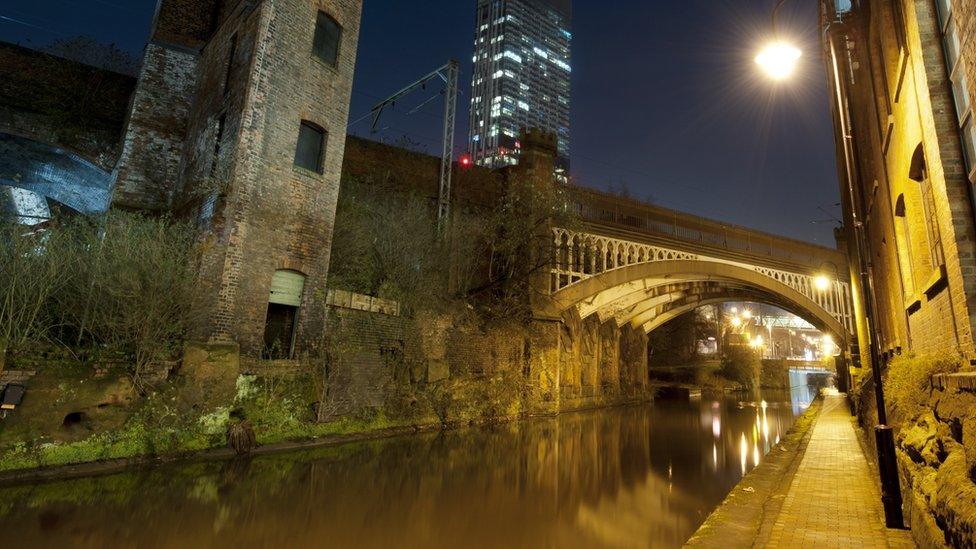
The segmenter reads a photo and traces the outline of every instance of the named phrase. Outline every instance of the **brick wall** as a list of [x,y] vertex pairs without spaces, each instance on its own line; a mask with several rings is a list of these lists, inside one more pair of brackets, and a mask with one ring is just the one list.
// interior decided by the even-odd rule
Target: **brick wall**
[[129,76],[115,73],[48,55],[10,44],[0,43],[0,121],[0,132],[9,133],[73,151],[107,171],[112,170],[118,157],[120,143],[129,102],[136,80]]
[[150,42],[147,46],[130,110],[121,153],[117,169],[113,205],[120,208],[161,211],[169,208],[172,195],[177,184],[191,102],[196,90],[197,55],[194,51],[172,45]]
[[[844,30],[854,46],[848,59],[841,50],[841,63],[853,70],[853,81],[844,80],[851,105],[855,152],[858,158],[857,182],[861,214],[866,223],[882,352],[958,350],[967,357],[976,358],[973,340],[973,310],[970,296],[976,296],[976,254],[973,212],[938,28],[932,1],[903,1],[901,18],[890,2],[866,3],[850,17]],[[924,158],[925,178],[911,171],[920,145]],[[937,265],[931,249],[938,239],[945,265]],[[925,201],[926,185],[931,187],[932,201]],[[972,51],[972,40],[963,46]]]
[[[841,77],[850,104],[852,141],[859,169],[854,182],[867,228],[881,350],[890,354],[909,351],[923,355],[959,355],[965,365],[976,358],[973,335],[976,306],[976,234],[971,190],[936,8],[933,0],[895,0],[883,2],[861,2],[841,25],[832,25],[830,34],[836,34],[835,44],[853,44],[849,57],[841,50],[841,73],[854,78]],[[974,488],[966,472],[953,479],[961,445],[966,456],[972,454],[973,441],[960,435],[938,440],[951,429],[940,427],[935,434],[935,416],[949,425],[957,412],[970,413],[972,403],[954,404],[960,395],[932,393],[920,416],[902,417],[912,404],[895,392],[887,394],[889,421],[895,428],[907,519],[919,546],[937,545],[945,541],[954,545],[972,543],[972,527],[956,518],[955,510],[964,509],[968,522],[972,515],[970,498],[959,495]],[[967,0],[950,0],[960,38],[962,63],[967,71],[970,97],[975,97],[976,50],[976,5]],[[855,404],[863,427],[877,424],[873,382],[869,378],[856,385]],[[944,454],[929,463],[939,474],[919,466],[913,438],[928,440]],[[924,380],[925,358],[917,362],[905,358],[899,365]],[[932,252],[934,242],[941,242],[942,265]],[[936,486],[932,478],[953,485],[951,490]],[[918,432],[931,427],[933,435],[919,438]],[[838,150],[846,138],[837,134]]]
[[338,342],[339,366],[331,381],[341,388],[342,397],[349,400],[348,407],[363,406],[379,407],[384,403],[387,387],[393,378],[395,368],[405,352],[409,326],[409,321],[400,317],[337,307],[333,309],[329,329],[340,335],[342,339]]

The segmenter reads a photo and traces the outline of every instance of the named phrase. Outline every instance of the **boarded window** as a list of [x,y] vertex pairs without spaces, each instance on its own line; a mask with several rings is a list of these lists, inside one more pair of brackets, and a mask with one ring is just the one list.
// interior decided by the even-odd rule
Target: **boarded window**
[[317,18],[313,46],[313,53],[323,61],[333,66],[337,65],[342,30],[341,26],[331,16],[319,10]]
[[269,302],[279,304],[297,307],[300,305],[304,288],[305,276],[298,272],[287,270],[279,270],[274,273],[272,281]]
[[303,121],[301,124],[294,162],[295,165],[319,173],[323,173],[323,154],[326,138],[326,134],[324,130],[317,126],[308,122]]

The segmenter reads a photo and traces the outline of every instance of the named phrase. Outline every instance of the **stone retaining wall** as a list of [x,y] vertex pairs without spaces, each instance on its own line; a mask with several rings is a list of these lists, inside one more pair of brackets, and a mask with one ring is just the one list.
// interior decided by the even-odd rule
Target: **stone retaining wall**
[[[976,484],[973,480],[973,473],[976,469],[976,391],[972,388],[976,374],[935,375],[928,391],[927,405],[917,417],[905,418],[890,395],[886,395],[889,420],[896,428],[896,445],[905,520],[915,542],[921,547],[973,546],[976,542]],[[877,461],[873,428],[877,423],[877,411],[873,384],[869,382],[862,386],[855,400],[859,421],[870,447],[868,459],[873,462]]]

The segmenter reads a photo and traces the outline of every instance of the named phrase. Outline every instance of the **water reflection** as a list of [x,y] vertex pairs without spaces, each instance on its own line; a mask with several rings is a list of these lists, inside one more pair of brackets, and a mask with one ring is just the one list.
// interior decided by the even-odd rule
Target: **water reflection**
[[426,547],[518,546],[603,547],[681,546],[745,472],[755,466],[791,424],[796,410],[790,395],[785,393],[754,400],[731,397],[715,400],[660,401],[653,406],[573,414],[487,430],[467,430],[434,435],[422,435],[225,463],[206,463],[156,468],[132,473],[0,490],[0,546],[151,547],[241,546]]

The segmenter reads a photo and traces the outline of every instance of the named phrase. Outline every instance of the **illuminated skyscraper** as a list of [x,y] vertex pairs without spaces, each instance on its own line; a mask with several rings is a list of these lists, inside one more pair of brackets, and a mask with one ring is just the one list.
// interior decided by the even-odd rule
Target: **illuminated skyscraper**
[[476,164],[492,167],[517,164],[520,146],[518,137],[522,128],[536,128],[553,132],[558,138],[558,170],[568,170],[570,127],[570,75],[571,13],[570,0],[477,0],[474,65],[471,100],[469,146]]

